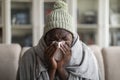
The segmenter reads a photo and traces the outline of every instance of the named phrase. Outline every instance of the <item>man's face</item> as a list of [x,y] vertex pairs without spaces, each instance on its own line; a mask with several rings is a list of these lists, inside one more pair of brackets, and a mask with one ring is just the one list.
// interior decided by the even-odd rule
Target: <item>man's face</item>
[[54,29],[50,31],[45,35],[45,38],[44,38],[47,45],[48,47],[51,43],[52,44],[53,41],[59,41],[57,42],[64,41],[65,41],[68,46],[71,46],[73,39],[73,37],[71,33],[63,29]]

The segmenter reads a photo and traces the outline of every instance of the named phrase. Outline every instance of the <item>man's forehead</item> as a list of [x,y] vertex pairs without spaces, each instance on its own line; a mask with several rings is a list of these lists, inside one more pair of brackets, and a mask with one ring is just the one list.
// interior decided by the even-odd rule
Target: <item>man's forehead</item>
[[63,31],[59,30],[61,31],[57,30],[56,31],[48,33],[48,36],[53,37],[65,37],[69,35],[71,33],[65,32],[67,31]]
[[47,34],[53,34],[51,35],[58,34],[66,34],[71,33],[63,29],[57,28],[55,29],[50,30]]

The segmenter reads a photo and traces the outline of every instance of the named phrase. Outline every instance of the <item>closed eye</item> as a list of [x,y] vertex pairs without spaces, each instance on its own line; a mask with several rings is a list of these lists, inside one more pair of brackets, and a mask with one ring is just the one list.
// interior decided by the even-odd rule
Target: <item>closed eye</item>
[[66,36],[62,38],[62,39],[66,41],[69,40]]

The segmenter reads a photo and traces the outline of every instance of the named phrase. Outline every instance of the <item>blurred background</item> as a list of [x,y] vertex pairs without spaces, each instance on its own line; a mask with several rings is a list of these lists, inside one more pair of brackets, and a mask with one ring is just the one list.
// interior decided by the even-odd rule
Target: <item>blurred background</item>
[[[69,13],[73,16],[74,20],[73,19],[74,24],[73,25],[78,33],[82,41],[89,45],[94,45],[92,44],[98,45],[102,47],[115,46],[120,46],[120,5],[120,0],[65,0],[66,3],[68,3],[69,10],[68,8]],[[37,44],[43,33],[43,29],[46,22],[46,15],[50,13],[51,11],[55,0],[0,0],[0,43],[4,43],[8,44],[15,43],[19,43],[22,47],[29,46],[33,46]]]

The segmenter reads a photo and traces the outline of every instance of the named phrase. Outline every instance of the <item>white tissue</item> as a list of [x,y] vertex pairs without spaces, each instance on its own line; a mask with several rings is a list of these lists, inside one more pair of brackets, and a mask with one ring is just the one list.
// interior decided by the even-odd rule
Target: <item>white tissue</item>
[[63,55],[62,51],[60,49],[61,47],[60,46],[61,44],[65,44],[65,42],[63,41],[59,42],[55,41],[53,43],[57,44],[57,48],[58,47],[56,52],[55,53],[54,57],[56,61],[60,61],[62,59]]

